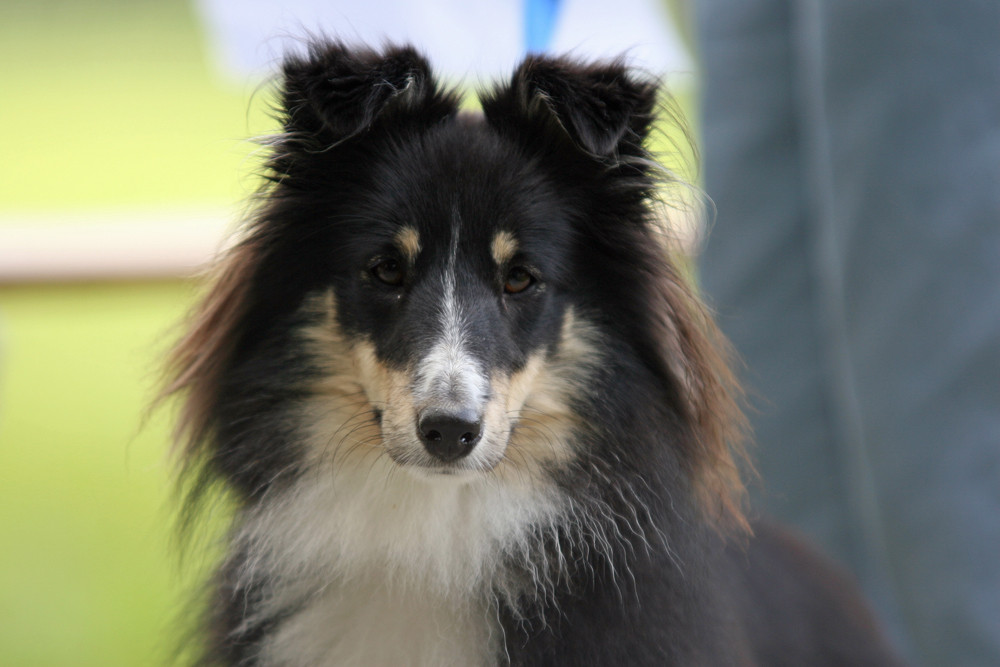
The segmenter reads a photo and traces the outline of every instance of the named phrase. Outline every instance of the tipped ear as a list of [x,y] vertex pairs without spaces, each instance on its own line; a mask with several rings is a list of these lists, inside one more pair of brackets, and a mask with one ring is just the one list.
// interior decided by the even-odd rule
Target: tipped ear
[[620,62],[584,64],[564,59],[530,56],[517,68],[509,85],[498,89],[483,99],[484,112],[491,123],[497,126],[506,126],[518,120],[558,128],[578,147],[594,157],[608,158],[641,152],[652,123],[658,90],[657,84],[639,78]]
[[312,44],[306,56],[291,56],[284,62],[282,100],[286,133],[310,136],[326,148],[367,131],[380,116],[392,112],[403,112],[413,120],[434,122],[456,111],[457,101],[453,94],[440,91],[426,59],[411,47],[389,47],[383,52],[366,49],[351,49],[338,42]]

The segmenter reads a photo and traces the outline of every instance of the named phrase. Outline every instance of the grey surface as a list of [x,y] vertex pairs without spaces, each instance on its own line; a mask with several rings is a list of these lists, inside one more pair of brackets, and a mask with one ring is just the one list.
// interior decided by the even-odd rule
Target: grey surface
[[763,489],[757,493],[757,507],[799,526],[859,576],[914,664],[949,666],[1000,665],[1000,4],[993,2],[824,2],[699,0],[697,24],[705,77],[702,121],[706,189],[718,206],[717,222],[700,261],[704,287],[725,329],[748,364],[747,377],[758,411],[753,417]]

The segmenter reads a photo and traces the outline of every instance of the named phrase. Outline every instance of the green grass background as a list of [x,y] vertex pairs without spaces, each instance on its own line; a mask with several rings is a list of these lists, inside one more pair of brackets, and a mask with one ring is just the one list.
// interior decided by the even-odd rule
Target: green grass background
[[[169,339],[169,329],[189,306],[193,287],[181,281],[0,286],[0,665],[14,667],[152,665],[164,663],[175,642],[173,625],[192,574],[181,574],[171,544],[171,513],[167,462],[168,414],[157,414],[143,427],[140,421],[156,385],[158,359]],[[0,1],[0,129],[0,225],[38,211],[55,222],[65,213],[133,208],[154,213],[179,207],[217,209],[238,202],[248,191],[246,158],[252,147],[242,139],[262,131],[261,114],[247,113],[253,88],[227,85],[213,75],[205,55],[204,42],[190,4],[175,0]]]
[[[0,286],[0,665],[13,667],[153,665],[165,662],[176,636],[172,624],[193,574],[179,572],[171,546],[168,447],[169,414],[157,414],[143,426],[142,416],[156,385],[159,357],[170,338],[170,327],[191,304],[193,286],[181,281]],[[212,73],[192,6],[180,0],[0,0],[0,129],[0,225],[37,211],[56,221],[61,214],[122,208],[150,211],[235,206],[252,188],[250,146],[244,139],[269,129],[259,103],[249,111],[253,87],[225,84]]]

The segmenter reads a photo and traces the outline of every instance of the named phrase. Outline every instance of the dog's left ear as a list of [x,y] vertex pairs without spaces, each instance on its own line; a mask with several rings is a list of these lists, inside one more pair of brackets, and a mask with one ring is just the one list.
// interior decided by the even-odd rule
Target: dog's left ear
[[576,147],[593,157],[613,160],[622,155],[634,155],[643,153],[642,145],[649,133],[657,100],[658,86],[635,75],[620,61],[595,64],[583,64],[566,59],[531,55],[516,70],[509,84],[483,96],[482,103],[487,120],[499,129],[522,129],[525,123],[536,128],[556,128],[573,142]]

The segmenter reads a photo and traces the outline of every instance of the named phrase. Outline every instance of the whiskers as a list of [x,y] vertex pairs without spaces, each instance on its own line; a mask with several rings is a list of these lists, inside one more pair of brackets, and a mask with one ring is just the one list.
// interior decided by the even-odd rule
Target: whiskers
[[516,471],[536,470],[547,465],[568,459],[572,455],[577,434],[572,420],[559,418],[525,404],[517,410],[508,411],[507,415],[511,425],[508,443],[503,459]]
[[308,399],[308,405],[302,412],[307,425],[303,428],[310,433],[311,458],[314,465],[327,466],[344,465],[348,462],[369,457],[372,453],[383,454],[381,426],[378,417],[378,411],[384,409],[384,404],[372,402],[362,389],[352,392],[331,392],[315,394]]

